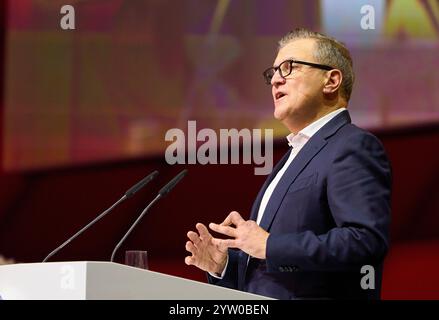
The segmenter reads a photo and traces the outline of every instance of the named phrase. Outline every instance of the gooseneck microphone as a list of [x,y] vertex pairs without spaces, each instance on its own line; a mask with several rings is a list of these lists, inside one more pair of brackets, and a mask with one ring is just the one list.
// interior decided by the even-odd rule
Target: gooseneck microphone
[[140,215],[128,230],[113,250],[110,261],[113,262],[115,255],[117,251],[125,240],[140,221],[143,217],[154,204],[161,198],[168,194],[176,185],[187,173],[187,169],[185,169],[182,171],[170,181],[162,188],[160,190],[157,195],[145,208]]
[[121,198],[110,207],[103,212],[97,217],[80,230],[77,232],[54,250],[46,256],[42,262],[45,262],[51,257],[67,245],[72,241],[78,236],[106,215],[111,211],[118,205],[125,200],[131,197],[142,188],[151,181],[158,175],[158,171],[154,171],[146,177],[137,183],[132,187],[128,190],[125,193]]

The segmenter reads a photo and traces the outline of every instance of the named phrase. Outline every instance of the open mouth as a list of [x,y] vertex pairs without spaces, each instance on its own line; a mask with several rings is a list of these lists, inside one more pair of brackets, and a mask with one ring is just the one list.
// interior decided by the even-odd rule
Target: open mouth
[[277,92],[275,95],[275,100],[278,100],[284,97],[285,96],[287,95],[281,92]]

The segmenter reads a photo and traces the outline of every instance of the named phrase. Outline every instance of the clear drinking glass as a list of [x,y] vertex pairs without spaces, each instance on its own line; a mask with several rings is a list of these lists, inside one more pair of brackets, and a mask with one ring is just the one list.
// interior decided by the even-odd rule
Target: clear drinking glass
[[147,270],[149,269],[148,262],[148,258],[147,251],[139,250],[129,250],[125,252],[125,264],[129,266],[135,267]]

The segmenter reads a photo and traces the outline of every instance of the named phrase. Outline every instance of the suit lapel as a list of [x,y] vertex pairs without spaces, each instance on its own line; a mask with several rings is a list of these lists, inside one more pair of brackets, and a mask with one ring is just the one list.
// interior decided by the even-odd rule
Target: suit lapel
[[[268,230],[276,214],[289,187],[295,180],[299,174],[306,166],[320,151],[327,143],[327,138],[334,134],[342,126],[350,122],[350,118],[348,112],[344,111],[332,119],[313,136],[298,153],[282,177],[274,190],[272,195],[269,200],[262,219],[260,225],[263,229]],[[261,198],[268,184],[266,182],[263,189],[262,195],[257,196]],[[256,208],[260,208],[258,204]],[[257,202],[260,203],[260,198]]]
[[[265,192],[265,191],[278,172],[283,166],[289,157],[291,151],[291,147],[288,150],[278,163],[275,166],[273,170],[264,183],[257,196],[253,204],[251,212],[250,219],[256,221],[260,203]],[[246,271],[248,266],[247,262],[248,260],[248,255],[244,252],[240,252],[238,260],[238,285],[241,290],[244,290],[245,280]]]
[[326,141],[321,139],[312,139],[301,149],[278,183],[271,196],[266,208],[262,219],[260,225],[263,229],[268,230],[275,215],[289,187],[295,180],[297,176],[309,162],[323,147],[326,143]]
[[278,172],[283,166],[289,157],[289,156],[291,152],[291,148],[288,149],[288,150],[278,163],[276,165],[273,170],[264,183],[257,196],[253,204],[251,211],[250,220],[252,220],[256,221],[259,208],[262,198],[267,188]]

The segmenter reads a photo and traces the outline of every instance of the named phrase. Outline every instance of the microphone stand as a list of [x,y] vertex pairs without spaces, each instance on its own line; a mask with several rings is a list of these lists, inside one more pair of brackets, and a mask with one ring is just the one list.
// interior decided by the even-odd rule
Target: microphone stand
[[158,194],[142,212],[140,216],[137,219],[132,225],[123,237],[116,246],[113,251],[111,257],[110,261],[113,262],[116,253],[119,248],[135,227],[140,221],[146,213],[162,196],[161,194]]

